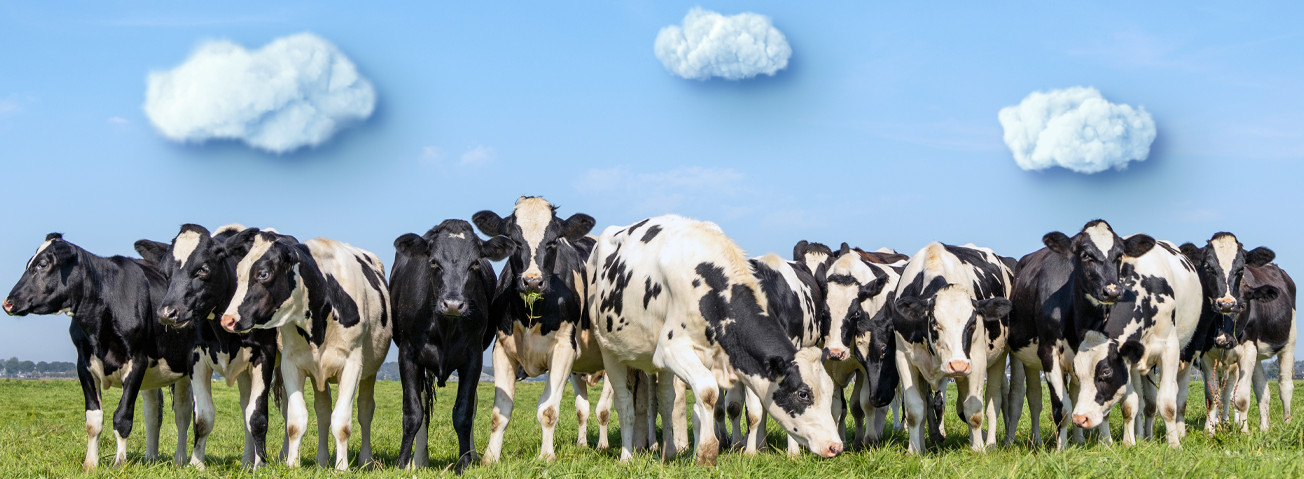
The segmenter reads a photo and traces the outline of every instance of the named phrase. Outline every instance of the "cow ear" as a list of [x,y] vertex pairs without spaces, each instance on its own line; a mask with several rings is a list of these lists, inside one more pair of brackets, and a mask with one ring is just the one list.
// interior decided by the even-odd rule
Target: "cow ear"
[[1156,240],[1151,236],[1144,234],[1136,234],[1124,240],[1124,253],[1130,257],[1139,257],[1149,252],[1156,245]]
[[1250,290],[1246,292],[1245,297],[1247,300],[1260,301],[1272,301],[1276,300],[1280,293],[1280,290],[1276,287],[1272,285],[1264,285]]
[[765,361],[766,378],[770,381],[778,381],[786,372],[788,362],[784,360],[784,358],[776,355],[767,357]]
[[77,263],[77,255],[75,249],[72,244],[64,241],[60,235],[56,241],[52,241],[50,248],[53,252],[57,264],[64,265],[71,265]]
[[219,257],[230,257],[238,260],[243,258],[247,254],[260,230],[257,228],[248,228],[227,239],[216,251]]
[[851,252],[851,248],[848,243],[844,242],[841,245],[841,246],[837,256],[840,257],[850,253]]
[[516,248],[515,242],[503,236],[495,236],[481,244],[481,257],[494,261],[500,261],[506,258],[514,252]]
[[420,257],[429,255],[430,246],[429,242],[417,234],[411,233],[407,233],[397,238],[394,242],[394,246],[397,251],[402,254],[411,257]]
[[805,252],[809,245],[809,242],[805,240],[801,240],[794,246],[792,259],[793,261],[802,262],[804,261]]
[[1262,267],[1272,262],[1275,258],[1275,252],[1268,248],[1264,247],[1258,247],[1246,253],[1246,264],[1256,267]]
[[1183,255],[1197,265],[1201,264],[1202,250],[1192,243],[1188,242],[1181,245],[1179,248]]
[[908,319],[912,321],[925,321],[927,314],[927,305],[915,297],[905,296],[898,299],[895,305],[897,310]]
[[504,235],[503,226],[504,221],[499,215],[492,211],[488,210],[483,210],[472,215],[472,221],[483,234],[490,237]]
[[877,277],[875,280],[860,286],[858,294],[858,301],[864,301],[881,293],[887,281],[887,276]]
[[992,320],[1007,316],[1012,309],[1012,304],[1008,299],[999,297],[982,300],[976,303],[976,309],[983,315],[985,320]]
[[137,252],[147,262],[156,266],[161,265],[170,245],[166,243],[164,243],[143,239],[134,243],[134,248]]
[[1133,364],[1140,361],[1145,351],[1145,347],[1139,342],[1135,340],[1129,340],[1119,347],[1118,351],[1119,355],[1126,359]]
[[1071,255],[1072,240],[1062,232],[1054,231],[1043,236],[1042,240],[1046,247],[1057,254],[1066,255]]
[[577,241],[582,238],[591,231],[595,224],[595,219],[587,214],[580,213],[576,213],[566,220],[563,225],[563,236],[569,241]]

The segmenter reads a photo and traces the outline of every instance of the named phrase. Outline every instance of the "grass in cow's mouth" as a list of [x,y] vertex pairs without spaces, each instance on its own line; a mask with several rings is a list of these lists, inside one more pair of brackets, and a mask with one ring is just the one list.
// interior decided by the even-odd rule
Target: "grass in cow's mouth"
[[541,316],[534,314],[534,305],[538,300],[542,298],[542,294],[538,292],[530,292],[528,293],[521,293],[520,295],[524,302],[527,309],[527,317],[531,320],[538,320]]
[[[1282,422],[1275,381],[1268,386],[1273,400],[1270,431],[1258,432],[1257,405],[1251,405],[1251,434],[1223,428],[1212,437],[1204,433],[1204,385],[1193,381],[1188,402],[1187,433],[1181,450],[1171,450],[1163,440],[1162,419],[1154,426],[1158,441],[1144,441],[1136,447],[1122,447],[1118,412],[1113,413],[1115,444],[1108,447],[1090,437],[1085,445],[1072,445],[1064,452],[1055,452],[1053,444],[1030,447],[1026,404],[1015,444],[975,455],[968,448],[968,427],[954,415],[954,383],[950,387],[945,425],[948,433],[942,446],[923,455],[907,456],[905,432],[890,431],[881,446],[824,460],[807,452],[793,460],[782,453],[787,441],[776,422],[768,423],[768,450],[753,458],[736,451],[722,451],[716,468],[695,467],[690,453],[663,465],[657,456],[640,452],[629,464],[619,464],[619,418],[612,419],[610,440],[615,448],[603,452],[576,446],[576,416],[571,393],[563,400],[555,437],[557,462],[538,462],[540,431],[533,408],[544,389],[544,383],[518,383],[514,417],[506,435],[501,463],[491,467],[472,466],[463,477],[754,477],[770,479],[805,477],[935,477],[940,478],[1047,477],[1304,477],[1304,421]],[[144,462],[145,437],[142,401],[138,401],[128,452],[129,463],[121,470],[111,467],[115,446],[110,423],[121,389],[104,390],[105,426],[100,441],[100,467],[92,477],[181,477],[396,478],[453,476],[451,465],[456,458],[457,438],[452,432],[453,385],[442,390],[429,424],[430,467],[416,472],[395,469],[401,435],[402,389],[397,381],[381,381],[376,384],[376,410],[372,431],[373,452],[384,467],[365,471],[356,466],[361,431],[355,413],[349,454],[354,467],[344,474],[316,466],[317,431],[313,409],[301,450],[302,469],[289,470],[277,459],[283,434],[283,415],[274,407],[270,410],[267,443],[271,463],[255,473],[242,470],[239,463],[243,445],[243,429],[239,416],[239,392],[219,381],[212,386],[217,413],[215,428],[209,439],[207,471],[174,467],[170,461],[176,444],[171,393],[166,394],[158,460]],[[82,393],[76,380],[0,380],[0,477],[79,477],[86,444]],[[479,454],[485,450],[495,385],[480,383],[474,436]],[[1044,440],[1052,440],[1049,395],[1043,394],[1045,405],[1041,420]],[[591,445],[597,442],[596,419],[591,418],[586,437]],[[1297,415],[1304,405],[1304,395],[1296,394],[1293,403]],[[595,403],[599,388],[590,388],[590,400]]]

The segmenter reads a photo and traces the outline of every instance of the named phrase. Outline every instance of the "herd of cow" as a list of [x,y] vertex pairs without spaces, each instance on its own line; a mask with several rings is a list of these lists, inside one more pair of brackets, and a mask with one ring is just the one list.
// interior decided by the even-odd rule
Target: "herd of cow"
[[[436,386],[451,377],[478,378],[490,344],[496,389],[484,465],[498,461],[514,405],[515,382],[548,373],[535,415],[543,430],[540,457],[552,461],[555,428],[567,380],[575,390],[579,445],[586,445],[590,387],[605,375],[598,404],[599,448],[608,448],[607,428],[613,404],[623,423],[620,459],[627,462],[634,451],[660,448],[667,459],[689,449],[686,391],[692,390],[696,462],[713,465],[722,445],[754,453],[764,447],[767,415],[788,432],[788,452],[837,457],[844,449],[846,414],[853,416],[852,448],[874,446],[883,433],[889,409],[901,403],[911,454],[942,437],[947,382],[956,381],[955,411],[970,430],[971,447],[980,451],[994,444],[1001,425],[1005,444],[1013,441],[1025,394],[1031,410],[1033,444],[1039,444],[1043,378],[1050,393],[1059,449],[1090,428],[1110,442],[1109,411],[1121,404],[1124,443],[1152,437],[1156,412],[1163,418],[1168,444],[1177,447],[1185,433],[1186,394],[1193,365],[1201,368],[1210,409],[1206,430],[1230,419],[1247,431],[1251,389],[1259,400],[1260,428],[1268,428],[1267,380],[1259,361],[1278,356],[1284,419],[1289,421],[1295,344],[1295,286],[1266,247],[1246,251],[1231,233],[1217,233],[1202,247],[1156,240],[1142,233],[1121,238],[1105,221],[1092,221],[1073,237],[1055,231],[1042,237],[1045,247],[1016,261],[975,245],[928,244],[912,256],[800,241],[790,262],[774,254],[750,258],[714,224],[668,214],[590,236],[595,220],[582,213],[563,219],[540,197],[521,197],[508,217],[482,210],[471,221],[447,220],[423,234],[401,235],[390,277],[375,254],[325,238],[303,241],[270,229],[184,225],[170,243],[141,240],[134,246],[143,259],[96,256],[50,233],[2,304],[8,315],[67,313],[85,402],[88,439],[84,468],[95,468],[103,419],[101,391],[115,386],[124,390],[112,421],[118,465],[124,463],[138,395],[144,398],[147,459],[157,457],[163,386],[173,386],[178,465],[185,462],[191,421],[195,431],[189,463],[202,468],[215,417],[210,379],[215,371],[239,387],[245,442],[242,464],[253,468],[265,462],[269,399],[284,404],[285,436],[280,457],[293,467],[309,420],[303,389],[311,377],[318,430],[317,464],[327,465],[333,438],[336,468],[347,469],[355,397],[362,441],[356,464],[373,463],[370,441],[376,374],[394,342],[404,391],[400,468],[427,465],[427,428]],[[457,472],[475,461],[476,381],[459,381],[452,420],[459,442]],[[490,262],[506,259],[497,277]]]

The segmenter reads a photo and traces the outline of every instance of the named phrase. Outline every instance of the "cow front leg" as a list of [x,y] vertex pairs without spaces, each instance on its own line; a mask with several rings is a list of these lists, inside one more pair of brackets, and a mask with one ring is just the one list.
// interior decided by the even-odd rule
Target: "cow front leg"
[[501,453],[505,432],[510,420],[514,404],[514,395],[516,382],[515,373],[519,364],[509,357],[503,345],[505,341],[511,341],[510,337],[499,334],[498,342],[494,345],[491,357],[494,370],[495,397],[490,424],[490,437],[482,461],[482,465],[491,465],[497,462]]
[[1179,360],[1178,356],[1179,352],[1177,347],[1167,347],[1161,352],[1160,381],[1158,397],[1160,412],[1166,426],[1166,439],[1171,448],[1180,448],[1180,426],[1177,420],[1177,391]]
[[[371,444],[371,427],[376,405],[374,394],[374,389],[376,381],[376,375],[363,378],[359,381],[357,404],[359,424],[361,431],[361,437],[359,455],[359,465],[364,468],[378,465],[373,456]],[[474,383],[479,381],[469,381]]]
[[1239,346],[1240,354],[1237,366],[1239,373],[1235,384],[1234,395],[1235,419],[1243,434],[1249,432],[1248,415],[1251,396],[1253,376],[1259,363],[1257,345],[1252,341],[1245,341]]
[[922,454],[925,450],[924,438],[925,428],[928,422],[927,417],[930,413],[931,405],[925,402],[925,393],[921,388],[923,384],[915,374],[913,369],[899,354],[897,364],[900,371],[900,376],[902,383],[902,403],[906,428],[909,436],[907,454]]
[[[1002,444],[1007,446],[1013,444],[1016,438],[1017,427],[1022,417],[1023,401],[1030,394],[1029,389],[1034,383],[1027,378],[1039,376],[1039,369],[1031,369],[1012,356],[1009,362],[1011,373],[1009,380],[1009,391],[1005,400],[1005,408],[1003,412],[1005,419],[1005,434]],[[1032,428],[1035,432],[1037,427],[1034,421]]]
[[726,407],[732,431],[729,437],[729,449],[738,449],[743,448],[751,431],[744,433],[742,417],[743,417],[748,394],[753,394],[744,386],[740,383],[729,389],[726,399]]
[[1292,321],[1288,341],[1278,356],[1279,372],[1279,398],[1282,403],[1283,411],[1283,421],[1288,423],[1291,419],[1291,407],[1293,395],[1294,383],[1294,354],[1296,329],[1293,320]]
[[1220,407],[1219,401],[1215,399],[1216,389],[1219,379],[1214,370],[1213,363],[1208,356],[1203,356],[1199,362],[1204,385],[1206,408],[1206,419],[1205,432],[1211,436],[1215,434],[1218,423]]
[[[545,389],[539,400],[537,413],[536,417],[542,429],[541,447],[539,455],[539,459],[549,462],[555,461],[554,436],[556,426],[559,421],[560,405],[566,383],[571,375],[571,370],[575,357],[575,351],[569,341],[558,340],[552,352],[552,358],[546,378]],[[563,326],[557,333],[559,338],[570,337],[570,328]]]
[[842,402],[843,411],[833,413],[839,429],[839,437],[846,441],[845,430],[845,416],[848,411],[853,420],[853,435],[851,443],[853,449],[865,448],[868,435],[865,422],[866,413],[873,410],[866,407],[866,398],[870,393],[869,388],[865,387],[865,371],[861,370],[856,373],[852,387],[850,404],[843,400],[841,389],[835,387],[834,393],[838,401]]
[[598,451],[609,449],[608,427],[610,422],[615,392],[610,379],[604,378],[599,400],[597,404],[596,411],[599,429],[598,442],[596,448]]
[[329,448],[331,435],[332,415],[332,395],[330,385],[322,379],[313,378],[314,386],[314,411],[317,419],[318,441],[316,463],[317,467],[328,467],[330,463]]
[[396,467],[414,471],[419,466],[413,456],[416,438],[421,429],[426,423],[426,415],[430,412],[425,410],[427,387],[425,369],[409,358],[410,350],[406,343],[399,343],[398,364],[402,388],[402,434]]
[[970,431],[970,436],[971,449],[976,452],[981,452],[985,450],[984,437],[982,430],[984,415],[983,385],[985,381],[981,377],[975,378],[976,374],[972,372],[970,375],[956,379],[957,389],[956,407],[958,415],[966,424]]
[[[359,349],[347,359],[344,367],[339,376],[338,393],[330,417],[330,430],[335,440],[336,452],[335,469],[342,471],[348,470],[349,466],[348,451],[348,444],[351,437],[354,403],[361,389],[362,377],[362,353]],[[360,466],[366,464],[360,454],[359,459]],[[374,402],[369,406],[374,412]],[[366,450],[368,457],[371,451]]]
[[[177,429],[177,442],[174,454],[174,465],[180,467],[186,464],[187,454],[187,431],[189,431],[194,409],[194,400],[192,390],[192,378],[185,377],[173,384],[173,403],[174,423]],[[160,394],[161,401],[161,389]]]
[[[1177,422],[1179,426],[1179,430],[1180,438],[1184,439],[1186,435],[1186,423],[1185,419],[1187,404],[1189,393],[1190,378],[1192,370],[1192,364],[1182,362],[1177,373]],[[1101,440],[1106,443],[1110,442],[1110,438],[1108,434],[1104,435]]]
[[575,404],[577,423],[577,436],[576,445],[580,447],[588,447],[587,429],[588,421],[590,417],[590,402],[588,396],[588,386],[586,381],[579,372],[570,374],[570,381],[572,389],[575,394]]
[[[605,381],[612,383],[615,409],[620,418],[622,430],[621,439],[621,449],[619,461],[624,464],[632,460],[634,447],[634,434],[624,434],[625,429],[632,429],[632,419],[634,415],[634,400],[629,381],[629,369],[624,365],[604,351],[603,356],[606,375]],[[497,371],[497,361],[495,356],[495,371]],[[496,402],[495,413],[497,413],[497,400]]]
[[162,388],[141,391],[145,426],[146,446],[144,461],[149,462],[154,460],[158,457],[159,437],[159,431],[162,420],[162,405],[163,401]]
[[[639,452],[652,450],[657,442],[655,434],[655,420],[657,413],[654,408],[652,398],[658,392],[652,384],[651,379],[654,375],[631,369],[628,376],[632,382],[630,386],[632,392],[634,404],[634,416],[628,421],[631,425],[629,429],[634,438],[634,450]],[[622,425],[627,421],[622,416]]]
[[995,446],[997,439],[998,430],[1002,429],[1000,426],[999,417],[1004,406],[1003,401],[1004,397],[1008,395],[1009,385],[1005,374],[1006,364],[1004,356],[994,364],[987,368],[985,376],[986,387],[983,395],[984,401],[983,410],[985,411],[986,433],[984,448]]
[[853,417],[856,410],[859,409],[864,417],[865,432],[861,437],[852,439],[860,443],[854,447],[862,449],[879,445],[884,434],[884,429],[889,406],[875,407],[873,403],[873,393],[870,388],[861,386],[853,388],[852,407]]
[[1269,428],[1269,411],[1270,403],[1267,388],[1267,379],[1261,361],[1255,361],[1254,371],[1252,378],[1252,385],[1255,401],[1257,402],[1260,415],[1260,427],[1261,431],[1267,431]]
[[1134,370],[1129,372],[1130,376],[1130,380],[1124,387],[1124,396],[1120,404],[1123,417],[1123,428],[1122,441],[1125,446],[1135,446],[1137,439],[1137,429],[1136,425],[1141,407],[1140,403],[1141,399],[1137,387],[1142,379],[1140,373]]
[[720,444],[713,433],[714,429],[714,410],[719,399],[720,386],[711,370],[705,367],[692,345],[680,342],[666,341],[658,345],[659,350],[654,357],[654,362],[661,362],[678,377],[684,380],[692,391],[696,399],[693,412],[697,442],[695,448],[696,464],[714,466],[718,457]]
[[240,406],[242,426],[244,430],[244,447],[241,462],[242,466],[248,468],[253,466],[254,460],[254,443],[251,430],[248,412],[250,408],[253,378],[248,369],[236,375],[235,380],[239,390],[240,400]]
[[287,467],[296,468],[300,465],[299,451],[308,423],[308,413],[304,393],[305,375],[287,361],[283,361],[280,368],[282,379],[282,385],[285,391],[285,434],[284,459]]
[[148,362],[147,358],[135,358],[127,363],[126,370],[123,375],[123,392],[113,419],[113,424],[117,448],[115,456],[114,467],[120,467],[126,463],[127,457],[128,440],[133,428],[135,404],[140,392],[140,387]]
[[193,400],[194,444],[189,463],[193,467],[203,470],[205,465],[207,439],[214,429],[215,421],[215,407],[212,396],[212,381],[213,367],[206,361],[201,359],[193,364],[191,377],[196,378],[191,385],[191,389]]
[[[682,452],[688,450],[690,443],[688,431],[687,402],[687,384],[670,371],[662,371],[655,374],[647,373],[649,377],[655,379],[657,409],[662,417],[662,454],[663,461],[668,461],[676,457]],[[654,421],[650,421],[648,426],[649,432],[649,440],[652,444],[656,444]],[[695,422],[698,417],[694,416]],[[702,430],[698,429],[699,435]]]
[[[455,468],[455,473],[460,474],[477,460],[474,438],[474,428],[477,400],[477,391],[478,381],[466,380],[459,380],[457,390],[457,396],[453,409],[453,426],[458,439],[458,458]],[[482,370],[482,358],[478,355],[468,360],[458,372],[460,378],[472,378]]]
[[749,389],[745,399],[745,410],[748,420],[748,434],[744,448],[744,454],[751,456],[765,449],[767,438],[766,428],[768,415],[759,396]]

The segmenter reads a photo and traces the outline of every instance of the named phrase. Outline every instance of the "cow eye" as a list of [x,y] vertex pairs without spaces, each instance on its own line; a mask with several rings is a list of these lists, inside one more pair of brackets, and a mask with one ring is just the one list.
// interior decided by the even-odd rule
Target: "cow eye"
[[1112,368],[1106,366],[1101,368],[1100,375],[1101,379],[1110,379],[1113,374]]
[[473,262],[470,267],[470,270],[474,271],[478,271],[480,269],[480,265],[477,260],[477,262]]
[[265,282],[269,280],[271,276],[270,271],[266,269],[261,269],[258,274],[256,279],[260,282]]
[[797,392],[797,396],[799,400],[804,401],[810,401],[811,397],[809,392],[803,389]]
[[879,346],[879,358],[880,360],[885,358],[887,350],[887,346],[888,345],[884,344]]
[[1080,255],[1081,257],[1081,261],[1086,262],[1091,262],[1093,258],[1091,256],[1089,253],[1084,253]]
[[210,272],[210,268],[209,268],[208,264],[203,264],[196,270],[195,275],[198,278],[202,279],[207,278]]
[[48,258],[41,258],[36,265],[38,269],[43,269],[49,266],[50,262],[49,262]]

